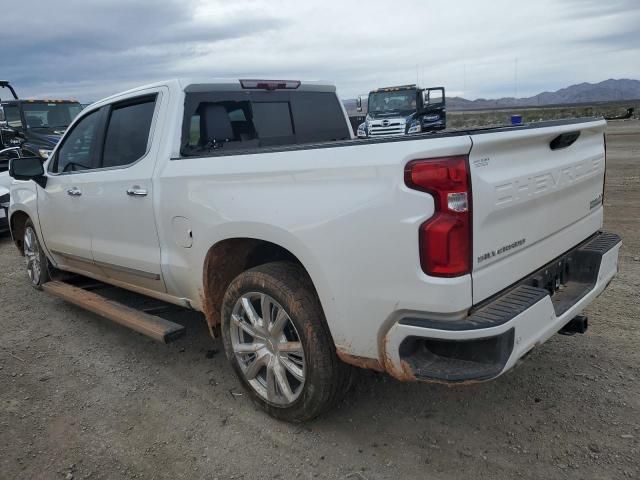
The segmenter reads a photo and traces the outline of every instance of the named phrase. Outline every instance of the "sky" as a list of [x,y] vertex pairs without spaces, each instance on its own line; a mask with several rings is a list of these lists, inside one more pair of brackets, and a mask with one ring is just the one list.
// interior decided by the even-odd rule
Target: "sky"
[[70,98],[88,102],[143,84],[174,77],[211,77],[321,80],[336,84],[341,98],[351,98],[377,87],[419,82],[423,86],[446,86],[448,96],[460,95],[470,99],[509,96],[528,96],[582,82],[596,82],[611,78],[640,78],[640,0],[538,0],[529,3],[510,0],[406,0],[402,2],[330,0],[66,0],[21,0],[0,5],[0,78],[10,80],[22,97]]

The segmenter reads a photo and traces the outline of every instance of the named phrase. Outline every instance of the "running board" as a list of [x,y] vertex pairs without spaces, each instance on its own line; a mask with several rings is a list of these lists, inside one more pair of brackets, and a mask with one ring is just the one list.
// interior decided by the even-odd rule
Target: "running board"
[[61,281],[51,281],[41,285],[44,291],[82,308],[122,325],[162,343],[170,343],[185,334],[185,327],[157,316],[148,314],[111,300],[92,292]]

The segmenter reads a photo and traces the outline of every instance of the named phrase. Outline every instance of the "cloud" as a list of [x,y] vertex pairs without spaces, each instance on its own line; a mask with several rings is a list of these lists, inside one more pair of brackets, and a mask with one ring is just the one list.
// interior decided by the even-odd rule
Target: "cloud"
[[586,18],[601,17],[609,15],[626,16],[630,13],[637,13],[640,9],[640,4],[635,0],[609,0],[605,1],[597,0],[566,0],[559,3],[558,7],[564,12],[565,17],[573,19]]
[[379,86],[417,82],[428,85],[444,85],[448,90],[471,98],[531,94],[585,81],[597,81],[612,77],[640,77],[640,41],[640,4],[634,0],[541,0],[533,2],[458,0],[447,2],[432,0],[409,0],[391,5],[387,0],[369,0],[365,3],[309,0],[164,1],[138,0],[48,2],[24,0],[3,14],[1,72],[26,96],[71,96],[90,101],[142,83],[178,76],[247,77],[321,79],[336,83],[343,97],[352,96]]
[[180,74],[173,66],[207,53],[218,43],[260,34],[284,26],[281,20],[248,10],[236,9],[218,15],[198,13],[197,5],[175,0],[159,2],[149,0],[135,3],[122,1],[101,2],[71,1],[54,6],[47,2],[26,1],[1,14],[6,27],[3,32],[1,69],[4,76],[12,81],[20,93],[26,90],[30,95],[39,94],[71,93],[84,99],[108,95],[126,87]]

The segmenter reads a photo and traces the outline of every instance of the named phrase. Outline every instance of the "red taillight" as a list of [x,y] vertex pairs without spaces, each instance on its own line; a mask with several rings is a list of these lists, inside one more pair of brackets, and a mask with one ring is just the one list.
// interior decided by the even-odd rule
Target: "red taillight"
[[414,160],[406,165],[405,172],[405,183],[410,188],[430,193],[434,199],[435,212],[431,218],[421,225],[419,237],[420,258],[422,270],[430,276],[453,277],[468,274],[471,270],[472,237],[471,222],[471,186],[469,178],[468,160],[466,156]]
[[262,89],[266,90],[289,89],[295,89],[300,88],[301,82],[297,80],[263,80],[247,79],[243,79],[239,81],[243,89]]

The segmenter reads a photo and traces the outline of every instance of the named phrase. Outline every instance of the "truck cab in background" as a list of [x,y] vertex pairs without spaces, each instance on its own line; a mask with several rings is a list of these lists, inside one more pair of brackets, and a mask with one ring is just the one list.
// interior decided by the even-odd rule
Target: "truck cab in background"
[[[422,89],[415,85],[399,86],[382,88],[371,91],[368,96],[366,120],[357,128],[357,136],[361,138],[385,136],[398,136],[446,129],[446,103],[444,87],[435,87]],[[360,96],[357,100],[357,108],[359,112],[363,111],[362,100]]]
[[[70,123],[83,108],[76,100],[20,99],[8,81],[0,81],[0,150],[12,147],[19,147],[45,159],[46,159],[61,137]],[[12,98],[7,100],[2,97],[5,90],[9,90]]]

